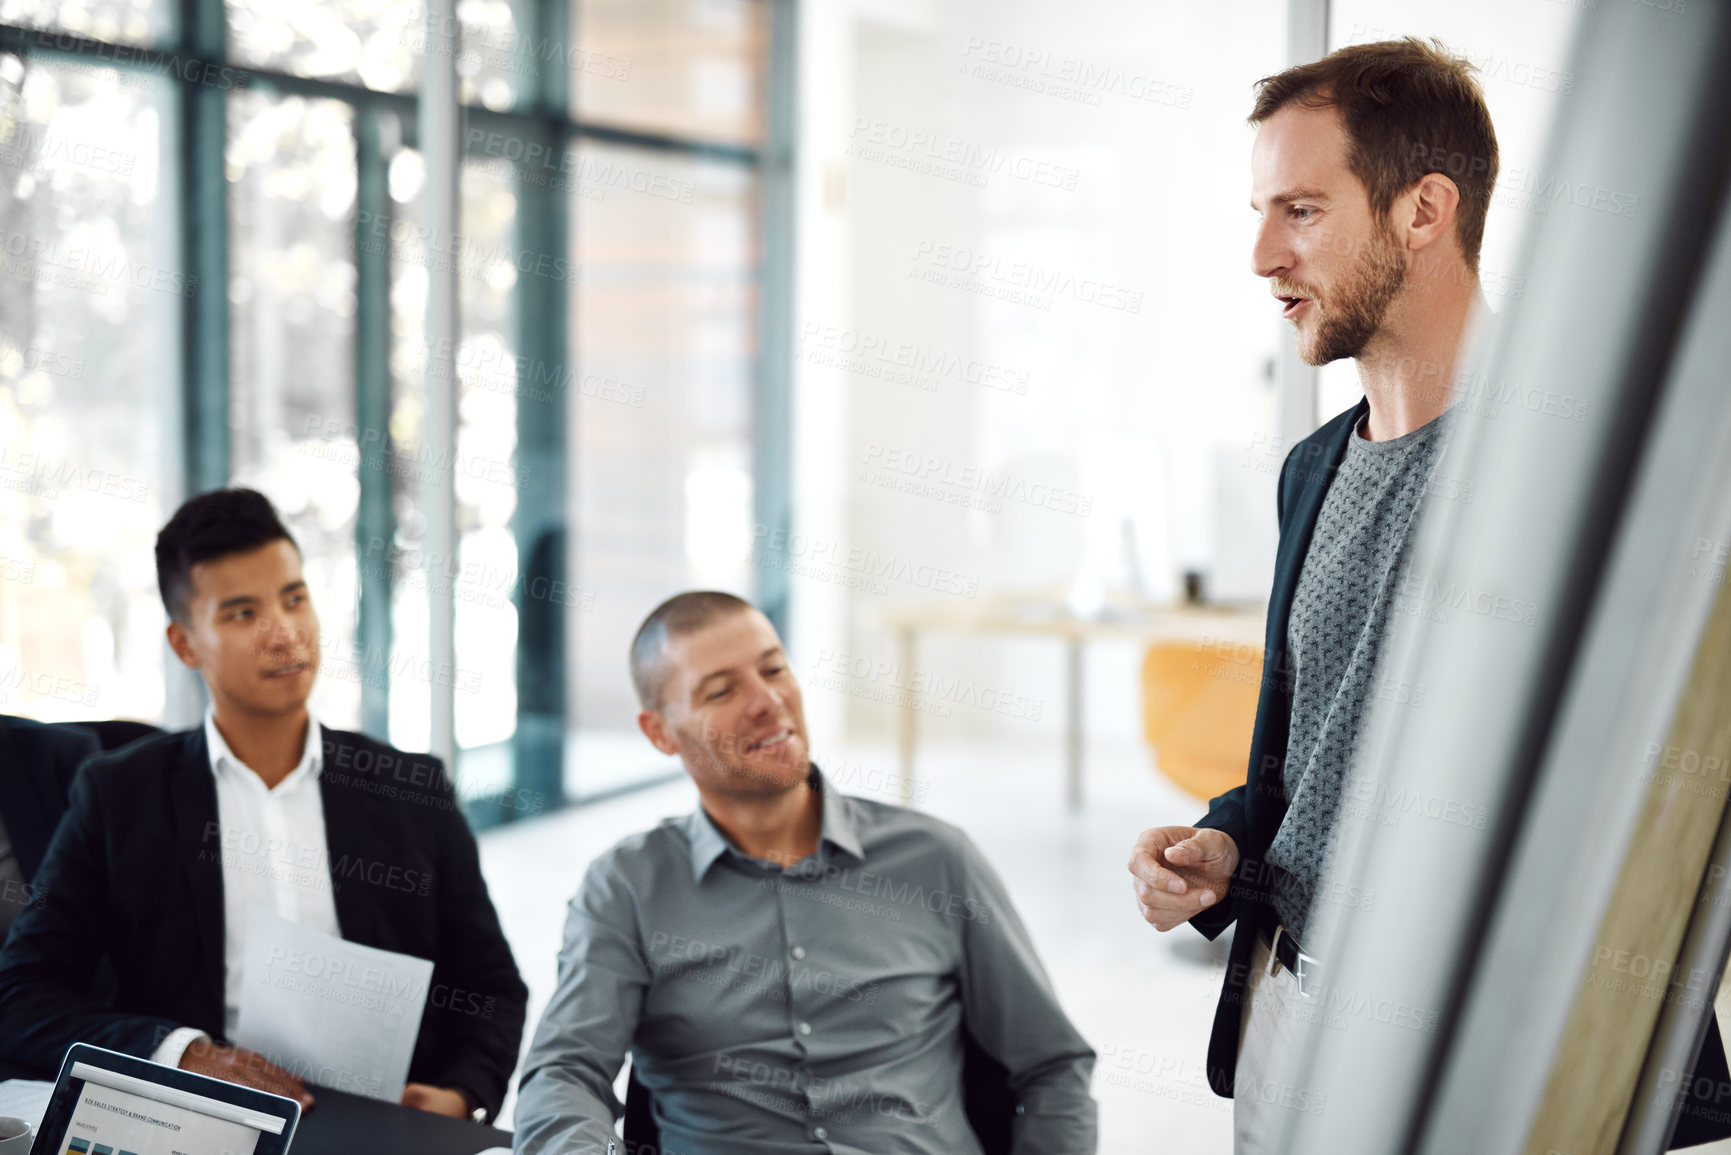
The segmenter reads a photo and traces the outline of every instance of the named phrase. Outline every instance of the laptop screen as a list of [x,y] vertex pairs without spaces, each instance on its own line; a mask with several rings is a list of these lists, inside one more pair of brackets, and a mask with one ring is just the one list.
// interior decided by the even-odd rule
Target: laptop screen
[[[294,1122],[292,1102],[81,1046],[70,1053],[32,1155],[274,1155],[284,1151]],[[290,1113],[285,1116],[276,1105],[284,1104]]]
[[146,1083],[81,1063],[73,1065],[72,1078],[85,1081],[68,1125],[65,1152],[81,1155],[253,1155],[261,1129],[269,1127],[280,1133],[281,1120],[268,1120],[224,1102]]

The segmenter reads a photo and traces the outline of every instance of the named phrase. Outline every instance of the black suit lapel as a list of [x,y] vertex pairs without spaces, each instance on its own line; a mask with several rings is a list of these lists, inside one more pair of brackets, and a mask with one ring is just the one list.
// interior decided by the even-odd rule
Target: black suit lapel
[[209,752],[202,725],[184,733],[182,749],[171,774],[169,787],[181,856],[191,892],[193,912],[197,923],[199,959],[206,973],[214,977],[214,986],[206,997],[214,1001],[215,1013],[205,1021],[223,1022],[224,942],[225,932],[222,843],[214,776],[210,766]]
[[1312,460],[1294,460],[1289,481],[1294,494],[1279,544],[1275,566],[1276,578],[1272,588],[1268,616],[1267,646],[1270,653],[1285,659],[1285,639],[1291,605],[1322,505],[1353,432],[1368,409],[1368,401],[1361,401],[1351,412],[1350,418],[1342,422],[1320,446],[1321,450]]
[[332,768],[334,743],[330,729],[321,726],[321,748],[324,760],[320,776],[320,788],[334,901],[340,929],[344,940],[371,944],[373,906],[367,900],[364,886],[355,884],[356,868],[364,872],[373,836],[369,834],[368,809],[372,802],[371,795],[348,785],[348,772]]
[[1292,603],[1321,509],[1349,440],[1369,406],[1363,399],[1348,415],[1334,419],[1319,441],[1300,443],[1285,482],[1291,499],[1284,510],[1266,622],[1262,697],[1259,701],[1249,781],[1251,792],[1265,800],[1255,812],[1251,822],[1263,847],[1272,840],[1285,811],[1283,765],[1289,720],[1292,671],[1286,640]]

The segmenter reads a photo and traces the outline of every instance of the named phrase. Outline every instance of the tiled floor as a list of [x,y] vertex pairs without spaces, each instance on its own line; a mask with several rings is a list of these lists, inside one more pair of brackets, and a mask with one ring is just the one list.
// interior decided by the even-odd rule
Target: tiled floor
[[[1141,921],[1132,902],[1125,864],[1134,835],[1147,825],[1189,822],[1204,809],[1154,773],[1142,746],[1089,750],[1086,805],[1073,815],[1062,804],[1058,746],[945,746],[933,743],[920,751],[925,809],[966,829],[1002,873],[1072,1018],[1100,1054],[1095,1079],[1104,1155],[1142,1155],[1173,1150],[1195,1155],[1230,1151],[1231,1104],[1212,1095],[1203,1081],[1202,1062],[1221,974],[1200,936],[1185,928],[1161,936]],[[591,858],[617,839],[694,806],[695,793],[682,782],[486,834],[482,840],[483,867],[529,989],[531,1028],[550,993],[566,903]],[[890,750],[862,748],[823,752],[833,764],[893,770]]]

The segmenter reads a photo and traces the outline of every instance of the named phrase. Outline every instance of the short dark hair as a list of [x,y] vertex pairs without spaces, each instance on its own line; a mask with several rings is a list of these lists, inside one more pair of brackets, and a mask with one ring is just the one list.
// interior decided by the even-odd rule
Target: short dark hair
[[1385,224],[1396,198],[1431,172],[1446,175],[1460,188],[1456,233],[1466,264],[1476,273],[1486,217],[1499,168],[1495,131],[1472,64],[1450,53],[1440,40],[1408,38],[1346,46],[1317,61],[1291,68],[1257,82],[1257,98],[1248,122],[1259,126],[1290,103],[1306,109],[1338,108],[1349,140],[1348,167],[1366,188],[1375,220]]
[[298,544],[280,519],[271,502],[262,494],[250,488],[230,488],[199,494],[183,503],[156,537],[155,554],[159,590],[170,619],[185,624],[189,610],[192,568],[201,563],[232,554],[249,552],[277,540],[286,540],[299,551]]
[[728,593],[717,591],[687,591],[668,599],[652,610],[635,633],[630,650],[630,667],[633,684],[641,706],[648,710],[660,710],[662,685],[665,679],[663,652],[669,640],[693,633],[724,617],[755,609],[751,602]]

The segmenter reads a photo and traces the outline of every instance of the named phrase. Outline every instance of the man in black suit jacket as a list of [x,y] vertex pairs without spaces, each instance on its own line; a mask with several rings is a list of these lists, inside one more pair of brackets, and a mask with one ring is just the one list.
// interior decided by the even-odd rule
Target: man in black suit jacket
[[[186,502],[157,539],[158,570],[174,652],[203,676],[213,702],[203,727],[151,738],[89,761],[72,787],[70,804],[37,878],[42,899],[19,919],[0,957],[0,1059],[50,1074],[71,1042],[83,1041],[311,1101],[302,1079],[256,1054],[226,1044],[237,1017],[247,901],[349,941],[429,959],[435,968],[402,1102],[456,1118],[496,1114],[517,1058],[527,997],[479,870],[476,845],[438,758],[403,753],[362,736],[318,726],[306,707],[319,657],[318,632],[296,545],[262,494],[228,489]],[[117,990],[107,1006],[88,993],[99,961],[106,957],[114,966]]]
[[[1308,1110],[1313,1088],[1268,1087],[1269,1050],[1290,1053],[1291,1023],[1317,1016],[1294,966],[1327,989],[1327,962],[1301,955],[1302,926],[1340,807],[1342,783],[1362,723],[1416,502],[1429,482],[1426,457],[1400,458],[1439,439],[1452,397],[1458,355],[1471,318],[1487,314],[1476,271],[1486,209],[1497,172],[1497,145],[1483,97],[1464,63],[1415,40],[1355,45],[1262,81],[1251,122],[1259,128],[1253,155],[1253,207],[1264,215],[1251,260],[1295,325],[1299,355],[1310,365],[1354,358],[1366,398],[1293,447],[1278,477],[1279,541],[1268,608],[1261,686],[1245,784],[1215,799],[1194,827],[1159,827],[1142,832],[1129,862],[1142,916],[1163,932],[1187,921],[1211,940],[1238,922],[1208,1050],[1207,1069],[1215,1093],[1235,1099],[1237,1150],[1262,1150],[1279,1109]],[[1717,1024],[1712,1025],[1688,1086],[1731,1086]],[[1682,1146],[1731,1134],[1716,1114],[1686,1110],[1671,1140]],[[1392,470],[1364,463],[1373,459],[1398,462]]]
[[32,883],[66,802],[75,771],[83,760],[99,751],[98,740],[87,731],[74,727],[51,724],[0,714],[0,944],[18,915],[37,898]]

